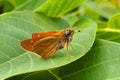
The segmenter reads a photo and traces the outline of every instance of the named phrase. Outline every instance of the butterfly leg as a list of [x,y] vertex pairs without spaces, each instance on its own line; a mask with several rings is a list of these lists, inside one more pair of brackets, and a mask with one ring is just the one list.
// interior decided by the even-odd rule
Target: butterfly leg
[[68,43],[67,41],[65,45],[68,57],[69,61],[71,57],[68,51]]

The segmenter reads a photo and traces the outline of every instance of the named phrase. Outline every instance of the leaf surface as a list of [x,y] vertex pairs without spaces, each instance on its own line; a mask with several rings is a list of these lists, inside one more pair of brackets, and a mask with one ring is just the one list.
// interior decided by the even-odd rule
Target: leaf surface
[[119,55],[120,49],[120,44],[113,42],[112,42],[105,40],[97,39],[94,44],[90,51],[85,55],[81,58],[75,61],[70,64],[66,65],[65,66],[50,70],[41,72],[41,71],[36,72],[27,74],[25,74],[17,76],[7,79],[8,80],[14,80],[19,78],[21,80],[40,80],[38,79],[44,80],[48,80],[46,79],[53,80],[119,80],[120,78],[120,68],[119,70],[120,62],[120,53]]
[[[72,44],[73,50],[69,45],[69,52],[71,56],[71,58],[69,61],[66,51],[66,49],[59,50],[54,56],[48,59],[39,58],[41,57],[35,55],[35,53],[29,52],[21,48],[20,43],[23,40],[31,38],[32,33],[46,31],[52,31],[64,29],[67,27],[64,28],[59,25],[50,19],[43,15],[27,11],[20,11],[22,12],[17,11],[19,12],[15,12],[7,13],[5,14],[0,16],[0,23],[1,27],[0,32],[0,38],[1,36],[0,43],[0,79],[4,79],[14,75],[16,75],[24,73],[37,71],[41,71],[45,70],[62,66],[70,63],[78,59],[87,53],[90,49],[95,39],[96,29],[96,24],[92,21],[88,19],[83,19],[77,22],[76,25],[76,30],[74,34],[73,40],[71,44]],[[77,30],[81,30],[81,32],[77,32]],[[80,26],[79,24],[80,22]]]
[[50,17],[60,17],[71,10],[77,7],[83,3],[87,1],[88,0],[73,0],[75,1],[71,0],[53,0],[55,1],[51,0],[46,1],[42,6],[41,6],[37,9],[36,10],[37,12],[41,12],[45,14]]
[[101,24],[98,28],[97,33],[97,37],[100,38],[112,41],[119,42],[120,42],[120,35],[119,37],[120,33],[120,13],[119,13],[115,15],[110,18],[108,22],[103,25],[105,26],[101,26]]

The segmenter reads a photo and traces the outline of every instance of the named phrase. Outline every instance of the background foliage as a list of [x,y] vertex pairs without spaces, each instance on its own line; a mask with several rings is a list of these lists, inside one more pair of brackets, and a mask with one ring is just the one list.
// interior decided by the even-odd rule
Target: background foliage
[[[56,80],[110,80],[120,80],[120,68],[119,70],[120,62],[120,7],[120,1],[118,0],[73,0],[19,0],[0,0],[0,56],[0,80]],[[75,33],[73,38],[72,45],[73,49],[69,46],[69,51],[71,58],[69,61],[65,48],[59,51],[51,58],[47,59],[43,59],[36,55],[31,52],[26,51],[21,48],[19,44],[21,41],[26,39],[31,38],[31,34],[35,32],[47,31],[60,30],[66,28],[70,26],[75,28]],[[77,32],[78,29],[82,32]]]

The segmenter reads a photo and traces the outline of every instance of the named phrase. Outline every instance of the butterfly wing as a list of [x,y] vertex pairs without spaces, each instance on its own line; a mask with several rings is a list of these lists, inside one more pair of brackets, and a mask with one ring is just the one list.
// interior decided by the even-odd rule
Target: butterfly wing
[[61,31],[57,31],[59,32],[46,32],[36,33],[32,34],[32,39],[25,40],[21,42],[21,46],[25,49],[29,51],[35,52],[36,53],[42,57],[45,58],[52,56],[58,49],[60,37],[64,37],[61,35]]
[[33,33],[32,36],[33,40],[35,38],[39,38],[39,37],[43,38],[49,36],[57,35],[59,33],[56,31],[52,32],[45,32]]
[[51,36],[49,37],[43,38],[43,39],[36,42],[33,47],[33,51],[42,57],[45,58],[51,57],[57,50],[58,49],[58,45],[59,39],[57,37]]
[[21,46],[25,49],[29,51],[32,51],[33,53],[33,47],[34,43],[38,41],[40,38],[36,38],[34,39],[28,39],[21,42],[20,43]]
[[21,42],[20,45],[25,49],[29,51],[32,51],[33,53],[33,45],[38,41],[43,39],[44,38],[51,36],[56,36],[56,38],[59,34],[58,33],[60,32],[39,32],[41,33],[36,33],[32,34],[32,39],[28,39]]

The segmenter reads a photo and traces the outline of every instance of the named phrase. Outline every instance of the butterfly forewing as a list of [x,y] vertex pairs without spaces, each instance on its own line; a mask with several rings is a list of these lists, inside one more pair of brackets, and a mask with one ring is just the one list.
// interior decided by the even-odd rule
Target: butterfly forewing
[[33,51],[39,55],[44,58],[47,58],[51,56],[56,52],[58,48],[58,44],[59,40],[57,37],[54,37],[50,36],[52,37],[47,37],[40,40],[35,43],[33,47]]
[[32,51],[33,53],[33,46],[36,42],[37,44],[37,41],[43,40],[45,38],[50,38],[48,37],[55,35],[53,36],[57,36],[55,37],[59,36],[58,32],[42,32],[40,33],[33,33],[32,35],[32,39],[28,39],[23,41],[20,43],[23,48],[29,51]]
[[33,40],[35,38],[39,38],[39,37],[43,38],[49,36],[57,35],[59,33],[56,31],[52,32],[46,32],[34,33],[32,35]]

